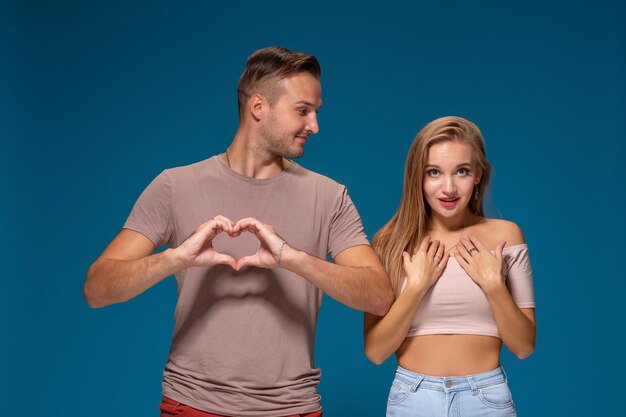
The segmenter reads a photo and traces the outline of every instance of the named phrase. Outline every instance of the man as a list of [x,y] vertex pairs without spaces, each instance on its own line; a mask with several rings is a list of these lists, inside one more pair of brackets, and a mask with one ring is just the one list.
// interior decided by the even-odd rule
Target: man
[[[344,187],[285,158],[299,158],[310,135],[318,132],[317,110],[321,107],[320,65],[315,57],[273,46],[256,51],[249,59],[238,85],[240,125],[230,146],[221,154],[188,166],[163,171],[142,193],[121,232],[89,269],[84,291],[89,306],[100,307],[131,299],[170,275],[175,273],[179,292],[171,350],[164,372],[162,414],[179,412],[182,407],[199,416],[321,416],[320,398],[316,388],[320,379],[320,370],[312,366],[315,328],[323,292],[352,308],[384,316],[394,298],[382,265],[367,241],[357,212]],[[169,249],[153,255],[156,248],[168,245]],[[325,260],[330,253],[335,263]]]

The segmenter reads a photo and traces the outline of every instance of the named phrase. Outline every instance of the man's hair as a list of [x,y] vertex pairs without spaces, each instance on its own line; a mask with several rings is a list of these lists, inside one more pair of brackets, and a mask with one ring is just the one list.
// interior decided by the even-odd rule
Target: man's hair
[[258,93],[266,97],[271,107],[283,93],[279,84],[280,80],[299,73],[309,73],[318,80],[321,75],[321,69],[318,61],[314,56],[292,51],[282,47],[272,46],[255,51],[248,59],[246,67],[240,78],[237,89],[239,110],[240,117],[247,100],[253,95]]

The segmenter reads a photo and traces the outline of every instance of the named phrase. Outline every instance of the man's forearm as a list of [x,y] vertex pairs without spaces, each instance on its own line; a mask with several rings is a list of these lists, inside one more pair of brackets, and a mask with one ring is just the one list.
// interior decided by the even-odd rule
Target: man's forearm
[[89,306],[96,308],[126,301],[140,294],[165,278],[177,272],[183,268],[182,261],[175,256],[172,250],[168,249],[162,252],[134,260],[102,259],[95,262],[88,271],[83,293]]
[[387,276],[381,266],[375,264],[360,266],[348,266],[329,262],[295,249],[286,246],[281,256],[281,267],[291,271],[306,279],[334,299],[352,308],[380,316],[385,315],[394,300]]

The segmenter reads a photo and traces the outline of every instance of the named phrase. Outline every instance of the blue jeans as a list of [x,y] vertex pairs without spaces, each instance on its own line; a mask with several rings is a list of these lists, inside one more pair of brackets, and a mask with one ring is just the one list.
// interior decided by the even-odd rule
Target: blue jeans
[[433,377],[415,373],[398,366],[389,396],[386,417],[471,417],[479,416],[500,417],[515,417],[516,413],[510,390],[508,388],[506,375],[501,367],[489,372],[461,377]]

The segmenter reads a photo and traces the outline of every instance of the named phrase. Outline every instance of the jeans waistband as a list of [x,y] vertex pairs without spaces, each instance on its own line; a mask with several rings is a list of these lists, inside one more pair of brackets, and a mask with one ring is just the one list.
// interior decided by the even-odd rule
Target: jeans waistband
[[507,381],[506,375],[502,367],[484,373],[462,376],[440,377],[429,376],[412,372],[401,367],[398,367],[395,373],[395,380],[408,385],[414,392],[419,387],[423,388],[448,392],[457,391],[471,390],[475,392],[479,389],[485,387],[502,383]]

